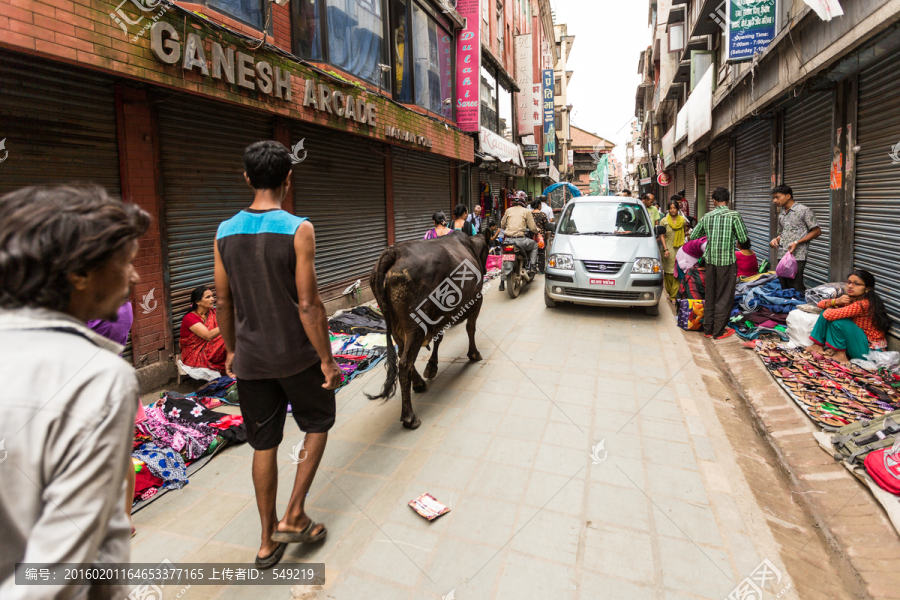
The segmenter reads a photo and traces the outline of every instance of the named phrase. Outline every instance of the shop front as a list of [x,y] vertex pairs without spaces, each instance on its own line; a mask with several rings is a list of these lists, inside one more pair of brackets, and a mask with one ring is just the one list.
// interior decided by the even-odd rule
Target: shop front
[[[452,208],[454,165],[472,163],[475,149],[471,138],[444,120],[415,112],[364,87],[311,68],[268,46],[251,50],[244,40],[221,28],[212,34],[203,20],[176,7],[131,42],[151,56],[139,71],[118,66],[112,73],[0,49],[0,77],[6,85],[0,109],[9,157],[0,180],[0,194],[27,185],[93,182],[149,211],[156,221],[142,241],[137,265],[142,281],[135,289],[134,364],[141,367],[177,353],[178,330],[194,287],[213,284],[213,246],[218,225],[251,203],[254,194],[244,179],[243,152],[248,145],[267,138],[281,142],[293,153],[293,192],[282,208],[310,219],[316,229],[316,265],[320,294],[325,301],[340,300],[345,289],[358,279],[365,291],[370,273],[381,252],[392,242],[421,238],[430,225],[431,212]],[[197,23],[186,37],[180,29],[183,18]]]

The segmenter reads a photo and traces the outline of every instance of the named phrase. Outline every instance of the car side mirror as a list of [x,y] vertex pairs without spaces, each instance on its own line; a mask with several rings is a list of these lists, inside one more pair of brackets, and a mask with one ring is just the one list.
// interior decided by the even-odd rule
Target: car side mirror
[[556,224],[552,222],[548,222],[545,226],[545,229],[549,232],[555,232],[556,230]]
[[666,227],[664,226],[659,226],[659,225],[655,227],[655,235],[658,236],[664,236],[666,233]]

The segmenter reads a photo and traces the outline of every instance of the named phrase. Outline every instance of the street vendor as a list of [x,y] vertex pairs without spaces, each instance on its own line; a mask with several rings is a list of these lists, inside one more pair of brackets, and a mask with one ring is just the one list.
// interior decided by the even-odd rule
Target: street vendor
[[809,352],[819,359],[826,346],[834,351],[833,359],[845,363],[852,359],[861,359],[872,350],[881,350],[887,347],[886,332],[890,330],[891,324],[884,303],[875,291],[875,278],[870,272],[857,268],[848,277],[846,294],[836,299],[825,299],[818,303],[819,308],[825,309],[818,319],[809,338],[815,343],[809,347]]

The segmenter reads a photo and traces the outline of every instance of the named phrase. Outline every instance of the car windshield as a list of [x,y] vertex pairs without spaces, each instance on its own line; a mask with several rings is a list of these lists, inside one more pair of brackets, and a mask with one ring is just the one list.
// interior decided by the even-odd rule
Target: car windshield
[[640,205],[629,203],[574,203],[569,205],[561,219],[557,232],[566,235],[619,235],[646,236],[652,235],[652,229],[643,209]]

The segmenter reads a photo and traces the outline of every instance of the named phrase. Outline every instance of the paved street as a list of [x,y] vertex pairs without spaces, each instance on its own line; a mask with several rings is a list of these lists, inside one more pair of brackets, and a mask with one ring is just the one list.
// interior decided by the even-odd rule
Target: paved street
[[[742,465],[749,462],[769,492],[791,506],[789,491],[781,493],[775,468],[760,458],[748,461],[740,439],[756,435],[748,422],[731,418],[727,428],[720,423],[716,404],[729,408],[720,386],[711,392],[706,385],[719,379],[695,333],[689,345],[666,305],[658,317],[647,317],[640,309],[544,308],[540,277],[513,302],[492,283],[479,323],[478,347],[485,361],[468,363],[464,328],[454,328],[444,343],[438,376],[414,402],[423,426],[412,432],[401,427],[399,397],[385,403],[367,401],[362,392],[379,390],[385,372],[379,368],[338,393],[338,418],[309,498],[308,510],[330,530],[324,545],[288,547],[284,562],[325,562],[328,584],[316,597],[344,600],[454,599],[724,599],[767,558],[780,573],[780,582],[768,581],[769,597],[810,598],[818,595],[797,595],[767,522],[775,513],[755,501]],[[251,562],[258,548],[260,532],[250,473],[251,448],[245,445],[228,449],[197,474],[185,489],[171,492],[136,515],[132,562]],[[182,598],[291,598],[288,588],[192,587]],[[285,507],[294,473],[289,453],[302,437],[290,419],[280,457],[279,512]],[[425,491],[451,507],[452,511],[429,524],[406,504]],[[813,535],[803,548],[822,554]],[[826,559],[817,576],[824,579],[830,567]],[[825,597],[839,597],[834,587]]]

